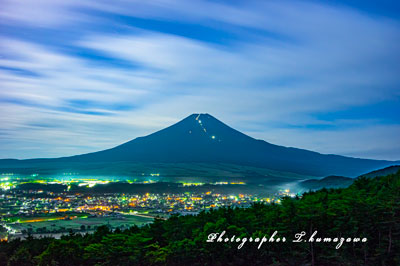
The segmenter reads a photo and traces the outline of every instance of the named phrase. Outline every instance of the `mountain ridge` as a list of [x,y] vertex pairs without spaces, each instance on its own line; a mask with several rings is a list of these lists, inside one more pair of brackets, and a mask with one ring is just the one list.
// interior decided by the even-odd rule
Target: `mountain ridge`
[[329,154],[324,154],[302,149],[281,146],[253,138],[230,127],[209,114],[193,114],[168,127],[143,137],[139,137],[112,148],[96,152],[66,157],[43,159],[33,159],[14,161],[9,161],[0,160],[0,171],[7,162],[12,165],[42,163],[100,163],[123,162],[150,163],[223,163],[245,165],[314,176],[338,175],[355,176],[381,168],[396,164],[396,162],[381,160],[362,159]]

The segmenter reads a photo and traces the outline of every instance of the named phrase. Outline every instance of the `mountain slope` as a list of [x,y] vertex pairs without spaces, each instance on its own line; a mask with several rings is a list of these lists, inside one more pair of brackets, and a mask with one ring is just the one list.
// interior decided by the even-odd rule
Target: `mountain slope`
[[347,187],[353,183],[355,179],[346,177],[340,176],[327,176],[327,177],[317,180],[319,179],[310,179],[305,181],[301,181],[299,185],[307,190],[318,190],[322,188],[332,188]]
[[[310,179],[303,181],[299,183],[300,187],[307,190],[317,190],[323,188],[343,188],[347,187],[353,183],[355,179],[347,177],[341,176],[328,176],[321,179]],[[373,178],[380,177],[392,174],[396,174],[400,169],[400,165],[395,165],[367,173],[360,176],[361,177]]]
[[130,162],[141,163],[225,163],[258,167],[307,175],[317,176],[336,175],[357,176],[363,173],[395,164],[394,162],[351,158],[337,155],[325,155],[305,150],[274,145],[261,140],[257,140],[229,127],[209,114],[194,114],[169,127],[144,137],[140,137],[111,149],[82,155],[52,159],[40,159],[17,161],[4,161],[0,163],[0,167],[9,166],[17,167],[22,163],[31,165],[47,163],[47,164],[58,163],[66,165],[73,163],[83,163],[87,164],[96,163]]
[[383,169],[381,169],[365,174],[361,175],[362,177],[373,178],[381,176],[384,176],[392,174],[396,174],[400,169],[400,165],[394,165]]

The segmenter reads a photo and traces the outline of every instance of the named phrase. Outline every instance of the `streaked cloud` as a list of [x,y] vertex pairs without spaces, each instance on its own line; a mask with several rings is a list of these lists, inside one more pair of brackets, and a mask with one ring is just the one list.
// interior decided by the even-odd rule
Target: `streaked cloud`
[[[5,29],[0,31],[0,134],[1,158],[22,158],[70,155],[108,148],[176,122],[191,113],[208,112],[240,130],[273,143],[359,157],[394,159],[400,159],[400,145],[395,137],[400,132],[399,105],[400,34],[399,20],[392,15],[376,14],[344,5],[329,5],[322,1],[247,1],[242,3],[217,1],[85,1],[44,1],[5,1],[0,14],[0,24]],[[382,112],[386,105],[394,112]]]

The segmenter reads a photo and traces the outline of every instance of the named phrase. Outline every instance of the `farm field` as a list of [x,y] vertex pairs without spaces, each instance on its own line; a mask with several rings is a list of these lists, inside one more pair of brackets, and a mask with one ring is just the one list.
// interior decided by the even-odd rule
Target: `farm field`
[[134,225],[140,226],[152,222],[153,218],[131,215],[125,215],[118,217],[95,217],[85,216],[72,216],[68,219],[62,219],[62,217],[48,217],[44,218],[42,217],[20,220],[20,223],[10,223],[7,225],[16,231],[25,235],[29,233],[34,234],[54,234],[73,231],[74,232],[78,231],[83,232],[94,231],[98,226],[107,225],[113,228],[128,228]]

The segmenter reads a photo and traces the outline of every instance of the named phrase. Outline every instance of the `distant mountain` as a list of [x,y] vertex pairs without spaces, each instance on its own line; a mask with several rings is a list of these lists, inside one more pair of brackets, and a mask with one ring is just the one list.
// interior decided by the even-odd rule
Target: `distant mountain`
[[[321,179],[311,179],[299,182],[300,187],[307,190],[318,190],[324,188],[343,188],[347,187],[352,184],[355,179],[347,177],[341,176],[328,176]],[[377,177],[386,176],[390,174],[395,174],[400,171],[400,165],[395,165],[397,166],[392,166],[377,170],[361,175],[359,176],[362,177],[373,178]]]
[[340,176],[327,176],[327,177],[320,179],[311,179],[304,181],[300,182],[300,186],[305,189],[308,190],[318,190],[324,188],[336,188],[343,187],[341,188],[347,187],[353,183],[354,179],[352,178]]
[[361,175],[361,176],[371,178],[382,176],[385,176],[390,174],[394,174],[400,171],[400,165],[396,165],[388,167],[387,167],[383,169],[376,170],[366,174]]
[[[311,176],[341,175],[354,177],[364,173],[395,164],[395,162],[379,160],[360,159],[334,155],[326,155],[306,150],[275,145],[262,140],[258,140],[248,136],[230,127],[208,114],[192,114],[174,125],[144,137],[140,137],[113,148],[97,152],[74,156],[52,159],[6,160],[0,160],[0,171],[8,171],[17,172],[21,169],[28,169],[34,172],[46,171],[46,169],[70,169],[74,171],[91,168],[96,172],[97,166],[116,165],[123,169],[151,164],[162,164],[164,168],[173,167],[180,164],[190,165],[195,164],[198,169],[198,164],[215,165],[225,164],[259,168]],[[192,173],[201,177],[204,173],[200,168]],[[118,168],[114,168],[116,174],[118,174]],[[135,167],[134,171],[141,171]]]

